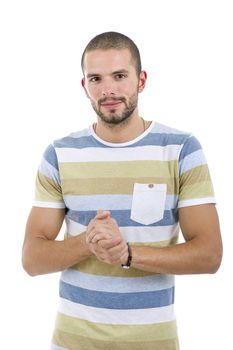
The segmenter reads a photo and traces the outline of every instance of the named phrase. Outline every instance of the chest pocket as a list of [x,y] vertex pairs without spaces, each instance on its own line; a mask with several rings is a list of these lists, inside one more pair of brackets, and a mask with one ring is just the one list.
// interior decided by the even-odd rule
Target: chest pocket
[[131,219],[137,222],[145,225],[149,225],[158,221],[162,219],[164,215],[165,203],[166,199],[167,185],[165,184],[143,184],[135,183],[133,193],[131,213]]

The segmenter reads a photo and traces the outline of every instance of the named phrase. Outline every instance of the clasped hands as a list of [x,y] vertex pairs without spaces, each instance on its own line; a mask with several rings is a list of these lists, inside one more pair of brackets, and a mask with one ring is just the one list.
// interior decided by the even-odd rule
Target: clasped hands
[[115,265],[120,264],[126,264],[128,257],[128,248],[127,243],[121,236],[120,232],[119,227],[116,220],[110,216],[110,212],[99,209],[94,219],[91,220],[87,228],[86,235],[86,241],[88,245],[90,250],[97,258],[99,260],[106,263]]

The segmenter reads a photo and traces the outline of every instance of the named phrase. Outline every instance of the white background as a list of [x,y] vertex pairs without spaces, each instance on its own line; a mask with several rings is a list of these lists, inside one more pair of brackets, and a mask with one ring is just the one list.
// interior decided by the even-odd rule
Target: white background
[[101,0],[95,1],[32,1],[16,1],[6,0],[0,2],[0,62],[1,170],[0,174],[1,194],[1,280],[0,295],[1,349],[48,350],[58,302],[58,274],[30,278],[21,268],[21,252],[25,223],[32,203],[35,174],[44,149],[51,141],[86,126],[95,121],[95,116],[82,90],[80,83],[81,75],[80,60],[83,49],[92,37],[104,31],[115,30],[130,36],[136,43],[141,51],[143,67],[148,73],[147,89],[140,95],[140,112],[145,119],[158,121],[180,129],[193,132],[201,142],[208,160],[216,193],[224,243],[224,259],[218,274],[199,276],[177,276],[176,304],[181,350],[233,349],[232,330],[232,243],[232,132],[231,121],[233,114],[232,100],[233,94],[233,19],[232,1],[220,0],[136,1],[118,0],[114,2]]

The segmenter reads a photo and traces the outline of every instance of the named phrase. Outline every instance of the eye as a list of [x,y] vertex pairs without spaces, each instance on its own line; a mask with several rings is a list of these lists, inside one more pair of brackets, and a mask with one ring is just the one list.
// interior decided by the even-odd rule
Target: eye
[[115,77],[116,80],[122,80],[126,78],[128,76],[126,74],[120,73],[118,74],[116,74]]
[[94,76],[90,78],[89,81],[90,82],[94,82],[92,83],[99,82],[100,81],[100,77],[96,76]]

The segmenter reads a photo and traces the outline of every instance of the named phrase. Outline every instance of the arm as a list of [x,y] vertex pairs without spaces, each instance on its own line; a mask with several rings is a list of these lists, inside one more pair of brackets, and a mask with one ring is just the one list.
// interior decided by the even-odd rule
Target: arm
[[139,246],[132,246],[132,266],[138,269],[157,273],[176,274],[215,273],[218,269],[220,265],[222,256],[222,244],[219,224],[217,212],[215,206],[211,204],[192,206],[179,209],[179,220],[182,233],[186,242],[169,247],[159,248]]
[[61,228],[65,214],[65,210],[63,209],[45,208],[33,207],[30,214],[27,222],[22,255],[22,261],[24,269],[32,276],[40,274],[43,274],[60,271],[72,266],[87,258],[92,254],[87,245],[85,233],[79,235],[62,241],[55,240]]

